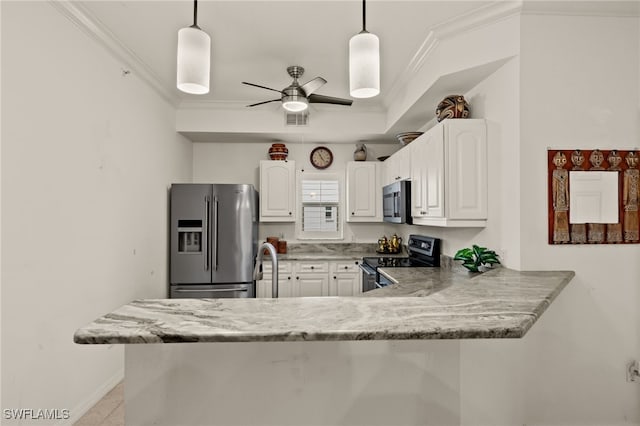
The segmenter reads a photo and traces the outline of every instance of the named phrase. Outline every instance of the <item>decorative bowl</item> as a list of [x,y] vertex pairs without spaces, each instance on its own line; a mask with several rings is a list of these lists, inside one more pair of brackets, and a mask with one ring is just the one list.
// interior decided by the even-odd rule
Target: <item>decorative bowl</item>
[[405,146],[411,142],[415,139],[423,134],[423,132],[403,132],[405,133],[400,133],[396,135],[396,137],[399,141],[401,145]]
[[377,157],[377,160],[382,161],[384,161],[390,157],[391,156],[387,155],[385,156]]

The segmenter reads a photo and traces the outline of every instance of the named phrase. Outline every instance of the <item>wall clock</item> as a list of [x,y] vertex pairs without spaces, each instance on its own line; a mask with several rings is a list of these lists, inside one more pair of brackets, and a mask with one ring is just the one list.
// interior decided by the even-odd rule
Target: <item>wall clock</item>
[[325,169],[329,167],[332,163],[333,159],[333,155],[331,151],[327,148],[323,146],[314,148],[311,152],[310,157],[310,161],[313,166],[318,169]]

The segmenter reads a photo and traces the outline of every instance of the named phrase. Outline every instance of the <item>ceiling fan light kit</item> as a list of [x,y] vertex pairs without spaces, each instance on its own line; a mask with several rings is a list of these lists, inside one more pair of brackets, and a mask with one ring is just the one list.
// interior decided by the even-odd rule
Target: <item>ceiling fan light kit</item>
[[304,97],[293,95],[291,96],[284,96],[282,99],[282,105],[285,110],[292,112],[300,112],[306,110],[308,107],[308,100]]
[[304,68],[297,65],[287,67],[287,72],[293,79],[292,83],[283,89],[279,90],[256,84],[247,82],[242,82],[243,84],[268,90],[280,93],[281,97],[277,99],[273,99],[252,104],[246,107],[253,107],[273,102],[280,102],[285,110],[295,113],[306,111],[309,103],[320,103],[351,106],[352,102],[350,99],[346,99],[316,94],[314,92],[328,82],[323,77],[317,77],[309,81],[302,85],[299,84],[298,80],[304,73]]
[[192,26],[180,29],[178,33],[177,66],[177,88],[185,93],[194,94],[204,94],[209,93],[211,37],[197,26],[197,0],[194,0],[194,22]]
[[366,31],[366,0],[363,0],[363,27],[362,31],[351,38],[349,44],[349,58],[350,92],[351,96],[357,98],[368,98],[376,96],[380,93],[380,68],[379,39],[376,35]]

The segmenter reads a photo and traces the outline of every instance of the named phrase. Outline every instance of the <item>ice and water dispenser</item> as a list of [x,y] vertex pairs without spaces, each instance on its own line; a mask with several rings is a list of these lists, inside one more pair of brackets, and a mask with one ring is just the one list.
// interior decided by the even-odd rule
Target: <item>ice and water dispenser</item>
[[202,220],[178,220],[178,253],[202,253],[203,235],[203,231]]

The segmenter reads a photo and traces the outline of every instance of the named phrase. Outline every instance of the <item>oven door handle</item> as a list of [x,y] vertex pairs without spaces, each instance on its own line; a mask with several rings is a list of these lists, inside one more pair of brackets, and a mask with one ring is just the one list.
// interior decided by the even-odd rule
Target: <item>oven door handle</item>
[[359,266],[359,267],[362,271],[368,275],[375,275],[376,273],[375,269],[371,268],[371,267],[362,263]]

